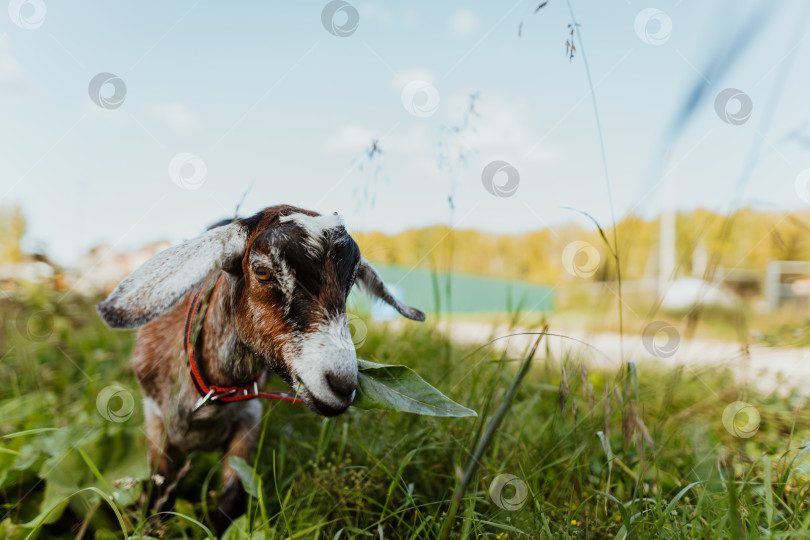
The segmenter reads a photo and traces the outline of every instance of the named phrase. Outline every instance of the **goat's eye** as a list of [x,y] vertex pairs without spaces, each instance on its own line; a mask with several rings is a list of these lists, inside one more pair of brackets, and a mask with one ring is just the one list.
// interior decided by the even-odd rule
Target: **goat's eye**
[[253,269],[254,275],[258,281],[263,282],[268,282],[271,278],[271,273],[269,269],[264,267],[257,267]]

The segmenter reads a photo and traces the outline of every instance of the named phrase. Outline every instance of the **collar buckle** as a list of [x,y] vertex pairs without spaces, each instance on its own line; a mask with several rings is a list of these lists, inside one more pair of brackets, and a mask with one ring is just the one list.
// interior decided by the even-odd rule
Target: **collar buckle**
[[196,401],[194,406],[191,412],[195,412],[201,408],[207,401],[217,399],[214,395],[215,391],[212,387],[206,395],[201,397]]

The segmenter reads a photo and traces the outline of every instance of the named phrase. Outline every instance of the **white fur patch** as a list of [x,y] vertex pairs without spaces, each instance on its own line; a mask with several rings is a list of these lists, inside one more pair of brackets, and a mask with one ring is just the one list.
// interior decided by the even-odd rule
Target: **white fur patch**
[[336,228],[344,225],[343,219],[338,214],[334,214],[315,216],[311,216],[301,213],[293,213],[279,218],[279,222],[285,222],[292,221],[302,227],[313,237],[317,237],[328,230]]
[[271,255],[273,267],[277,272],[277,278],[285,295],[290,299],[295,289],[296,279],[294,270],[290,268],[286,260],[282,257],[278,248],[275,247],[271,249]]
[[155,401],[151,398],[147,397],[143,399],[144,416],[147,421],[151,418],[156,416],[160,418],[164,418],[161,410]]
[[322,252],[323,248],[322,238],[325,232],[345,225],[343,219],[337,214],[315,216],[311,216],[301,213],[294,213],[279,218],[279,222],[293,222],[303,229],[306,235],[305,246],[310,250],[316,253]]
[[[316,330],[308,333],[299,342],[300,352],[292,363],[292,372],[315,398],[331,406],[338,408],[346,405],[341,397],[335,396],[326,379],[326,374],[330,372],[333,376],[356,381],[358,369],[356,353],[350,332],[347,316],[343,315],[329,319]],[[354,399],[354,393],[350,398]]]

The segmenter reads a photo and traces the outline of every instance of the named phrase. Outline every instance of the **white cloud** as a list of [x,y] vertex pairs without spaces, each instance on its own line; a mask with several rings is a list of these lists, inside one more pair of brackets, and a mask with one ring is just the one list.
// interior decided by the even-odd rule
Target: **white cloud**
[[466,37],[473,33],[478,27],[479,20],[476,14],[468,9],[462,9],[455,12],[450,19],[450,28],[453,34],[458,37]]
[[365,126],[354,124],[349,124],[341,127],[339,132],[325,141],[327,148],[338,150],[349,150],[358,152],[370,145],[371,141],[375,138],[375,132],[370,128]]
[[164,103],[162,104],[155,104],[149,107],[149,111],[152,116],[161,119],[173,131],[180,134],[190,132],[198,128],[201,123],[199,117],[188,107],[182,104],[176,103]]
[[[471,128],[463,136],[463,144],[485,160],[498,159],[520,162],[548,163],[559,159],[559,150],[542,142],[542,133],[536,133],[530,125],[528,119],[532,117],[528,102],[524,99],[506,99],[502,96],[487,94],[477,101],[476,108],[479,116],[471,120]],[[450,121],[449,125],[459,124],[458,113],[469,108],[469,97],[465,95],[457,95],[450,98],[448,110],[456,112],[456,118]]]
[[[387,134],[385,129],[359,124],[346,124],[325,141],[325,148],[358,154],[368,148],[372,141],[378,138],[380,148],[388,155],[409,155],[411,160],[418,156],[428,156],[434,167],[437,156],[437,144],[440,139],[447,148],[458,147],[459,151],[474,160],[490,161],[498,158],[516,164],[543,164],[557,161],[561,158],[559,149],[543,141],[543,133],[530,123],[531,114],[529,103],[524,99],[507,99],[500,95],[488,94],[477,101],[476,108],[479,116],[471,119],[469,128],[464,132],[450,135],[446,128],[442,132],[437,126],[422,122],[409,123]],[[444,123],[450,128],[460,125],[462,113],[470,107],[468,95],[457,94],[450,97],[447,109],[453,113]]]
[[0,41],[0,89],[4,90],[15,91],[21,90],[23,86],[23,74],[19,64],[9,51],[7,45],[2,41]]

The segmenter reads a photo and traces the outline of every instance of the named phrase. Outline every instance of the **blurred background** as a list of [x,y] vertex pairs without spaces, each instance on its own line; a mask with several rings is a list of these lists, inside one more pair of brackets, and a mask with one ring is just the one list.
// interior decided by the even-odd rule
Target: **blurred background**
[[[81,2],[71,7],[13,0],[0,28],[0,75],[3,179],[0,197],[0,280],[8,291],[21,281],[51,284],[68,296],[102,294],[159,249],[194,236],[218,219],[281,203],[341,214],[363,250],[408,301],[457,320],[549,313],[567,330],[642,334],[652,320],[661,318],[689,335],[747,341],[810,341],[802,329],[810,295],[810,215],[809,118],[803,118],[809,83],[802,2],[675,3],[647,7],[631,1],[591,5],[574,14],[564,2],[388,5],[298,3],[294,8],[262,3],[241,8],[198,1],[143,6]],[[571,25],[589,28],[581,51]],[[709,308],[708,326],[698,324],[702,308]]]

